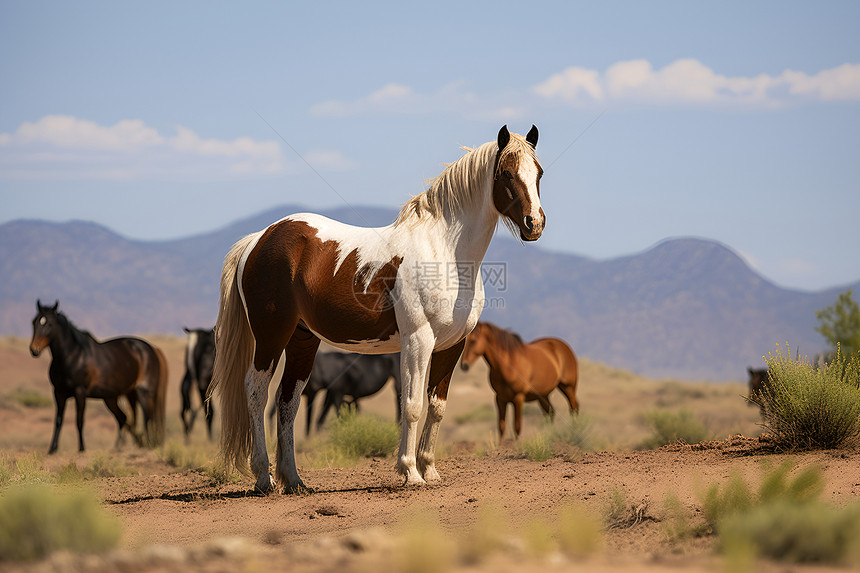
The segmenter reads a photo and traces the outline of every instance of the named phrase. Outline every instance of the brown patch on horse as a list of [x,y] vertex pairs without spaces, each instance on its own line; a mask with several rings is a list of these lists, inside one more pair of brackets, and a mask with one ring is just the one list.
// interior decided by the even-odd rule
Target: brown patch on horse
[[[387,340],[397,332],[392,292],[402,258],[395,257],[383,264],[365,287],[367,268],[359,268],[357,251],[349,252],[337,269],[339,242],[321,240],[317,235],[317,230],[304,221],[287,219],[269,227],[249,254],[244,268],[242,286],[248,306],[248,318],[258,344],[264,341],[271,341],[267,359],[274,359],[283,350],[299,321],[329,341],[344,344],[365,340]],[[259,370],[270,368],[270,363],[254,364]]]

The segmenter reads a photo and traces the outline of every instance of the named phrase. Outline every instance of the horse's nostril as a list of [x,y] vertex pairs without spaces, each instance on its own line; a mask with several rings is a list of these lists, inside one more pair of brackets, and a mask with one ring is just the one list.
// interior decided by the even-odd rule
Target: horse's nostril
[[524,217],[524,223],[526,227],[529,231],[533,230],[534,226],[534,218],[528,215]]

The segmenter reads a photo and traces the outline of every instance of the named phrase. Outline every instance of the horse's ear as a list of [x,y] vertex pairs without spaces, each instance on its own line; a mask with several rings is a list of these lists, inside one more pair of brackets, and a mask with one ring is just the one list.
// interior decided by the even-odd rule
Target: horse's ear
[[37,311],[41,311],[43,307],[42,306],[40,300],[41,299],[37,299],[36,304]]
[[529,132],[527,133],[526,140],[533,148],[537,148],[536,147],[538,140],[539,133],[537,127],[533,124]]
[[58,300],[56,300],[55,303],[51,309],[52,312],[56,312],[58,309]]
[[183,326],[182,328],[183,330],[186,334],[190,334],[190,330],[186,327]]
[[499,151],[503,150],[507,145],[510,140],[510,134],[508,130],[507,125],[503,125],[498,134],[497,140],[498,146]]

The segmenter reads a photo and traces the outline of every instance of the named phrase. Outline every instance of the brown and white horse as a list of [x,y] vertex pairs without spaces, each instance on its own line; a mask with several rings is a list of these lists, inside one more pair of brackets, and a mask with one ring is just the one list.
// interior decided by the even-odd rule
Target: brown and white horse
[[514,403],[514,429],[517,437],[521,432],[522,407],[524,402],[537,400],[545,412],[551,416],[555,413],[548,399],[549,394],[558,387],[562,391],[569,404],[571,413],[580,411],[576,393],[578,378],[578,363],[574,353],[567,343],[557,338],[541,338],[526,344],[518,335],[487,322],[479,322],[467,339],[461,362],[462,369],[467,370],[476,359],[483,356],[490,368],[490,383],[496,395],[500,438],[504,438],[507,404]]
[[[278,406],[276,478],[285,492],[305,489],[295,465],[293,428],[302,390],[309,375],[321,340],[347,351],[369,354],[401,352],[402,392],[401,402],[402,428],[397,467],[408,485],[440,480],[435,465],[435,444],[445,408],[449,382],[468,335],[478,321],[485,300],[480,266],[500,217],[526,242],[540,238],[546,219],[540,205],[539,184],[542,171],[535,153],[539,130],[533,126],[525,138],[502,127],[496,140],[468,151],[431,182],[428,189],[407,202],[392,225],[378,228],[363,228],[346,225],[315,214],[294,214],[238,241],[226,257],[221,282],[221,297],[216,333],[216,363],[213,383],[220,393],[223,416],[222,445],[227,463],[246,469],[249,457],[258,492],[274,490],[265,443],[264,416],[269,383],[281,359],[284,363]],[[418,422],[423,409],[425,388],[429,396],[429,410],[419,444]]]

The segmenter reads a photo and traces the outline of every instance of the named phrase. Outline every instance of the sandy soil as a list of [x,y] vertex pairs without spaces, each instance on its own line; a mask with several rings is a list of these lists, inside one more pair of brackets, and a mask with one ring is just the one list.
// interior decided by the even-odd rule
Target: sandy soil
[[[101,455],[134,475],[88,480],[123,525],[121,549],[105,557],[57,554],[43,562],[13,565],[7,570],[182,571],[366,571],[389,570],[436,571],[449,567],[463,571],[622,570],[712,570],[725,567],[711,537],[671,542],[664,530],[668,514],[662,502],[673,492],[694,517],[701,504],[697,494],[705,484],[724,481],[735,471],[755,482],[764,467],[791,457],[800,467],[813,462],[823,468],[827,486],[823,496],[839,506],[860,499],[859,451],[845,450],[786,455],[770,453],[757,438],[756,411],[743,402],[740,383],[712,384],[651,380],[583,361],[580,394],[583,412],[591,420],[597,452],[563,452],[545,462],[530,462],[521,452],[521,443],[537,432],[541,422],[535,407],[525,420],[526,430],[519,442],[496,439],[491,391],[481,368],[456,376],[442,433],[439,469],[443,483],[423,488],[403,488],[393,469],[393,457],[368,459],[351,468],[315,468],[299,463],[304,482],[315,491],[308,495],[256,497],[250,491],[251,479],[219,485],[202,472],[180,469],[163,462],[163,454],[129,446],[114,450],[115,424],[102,403],[90,401],[85,430],[88,452],[77,453],[73,411],[68,412],[58,455],[43,458],[45,468],[51,472],[72,462],[82,468]],[[19,388],[33,388],[49,397],[48,356],[32,360],[21,339],[0,339],[0,454],[10,460],[48,450],[54,407],[24,408],[9,397]],[[562,507],[575,506],[577,512],[605,515],[614,492],[622,493],[630,509],[639,508],[639,521],[632,526],[606,529],[601,546],[589,556],[578,558],[555,551],[535,556],[523,544],[536,517],[554,524]],[[712,430],[714,441],[642,451],[631,449],[650,432],[641,419],[642,412],[655,407],[692,410]],[[172,372],[168,418],[170,440],[180,445],[179,394],[183,340],[178,338],[152,337],[167,352]],[[394,394],[387,386],[381,394],[364,403],[362,411],[393,418]],[[187,447],[215,455],[199,423]],[[827,569],[758,563],[755,569],[770,571]],[[487,550],[479,550],[488,537],[501,540]],[[301,437],[298,446],[305,452],[314,445]],[[560,395],[552,402],[563,412]]]

